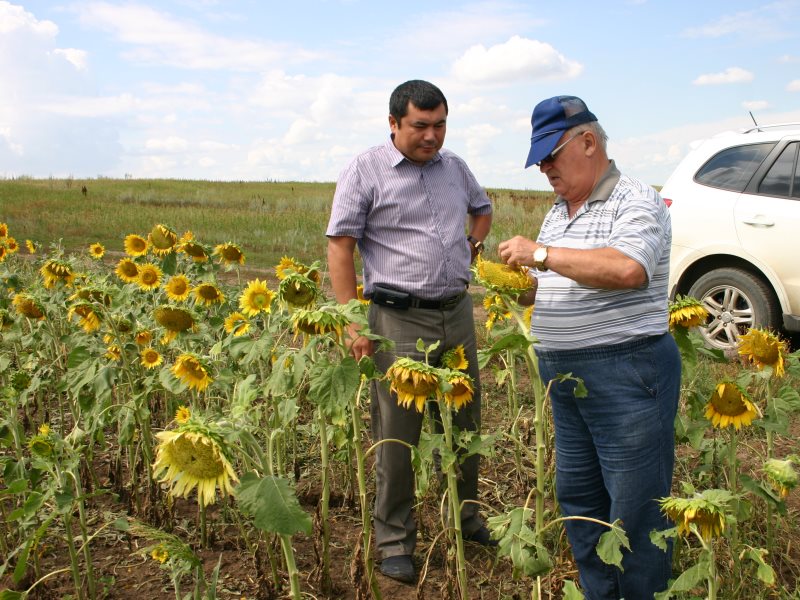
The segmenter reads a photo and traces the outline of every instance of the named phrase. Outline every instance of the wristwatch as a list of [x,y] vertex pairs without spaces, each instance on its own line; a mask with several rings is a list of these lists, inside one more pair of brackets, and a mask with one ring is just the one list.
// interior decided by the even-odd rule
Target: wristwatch
[[543,272],[549,270],[544,264],[548,257],[549,246],[542,245],[537,248],[533,253],[534,264],[534,268],[538,270]]
[[468,234],[467,240],[472,246],[476,253],[480,253],[484,247],[484,243],[476,238]]

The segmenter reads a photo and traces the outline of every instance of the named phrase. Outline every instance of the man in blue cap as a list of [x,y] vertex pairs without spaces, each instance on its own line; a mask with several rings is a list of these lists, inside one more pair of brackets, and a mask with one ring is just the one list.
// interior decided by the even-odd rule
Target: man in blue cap
[[620,519],[631,543],[631,550],[623,552],[623,570],[603,563],[595,548],[606,527],[587,520],[566,520],[566,528],[586,597],[590,600],[648,600],[667,587],[672,553],[662,551],[649,540],[650,531],[670,528],[656,500],[670,494],[674,461],[674,420],[679,399],[681,367],[677,346],[668,331],[667,282],[671,239],[670,215],[660,195],[649,185],[621,173],[607,155],[607,135],[585,103],[575,96],[558,96],[540,102],[533,110],[531,146],[525,166],[537,165],[558,196],[544,220],[536,242],[519,235],[498,245],[503,262],[536,268],[535,310],[531,322],[542,381],[546,383],[565,372],[584,381],[589,396],[577,398],[574,381],[554,383],[550,392],[555,428],[558,501],[565,516],[586,517],[610,523]]

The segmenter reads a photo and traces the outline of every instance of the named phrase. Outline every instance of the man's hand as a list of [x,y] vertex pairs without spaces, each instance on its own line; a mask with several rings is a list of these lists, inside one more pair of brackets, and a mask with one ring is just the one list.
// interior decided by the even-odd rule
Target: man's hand
[[360,334],[360,325],[352,323],[347,326],[347,335],[350,341],[346,343],[351,355],[358,361],[364,356],[370,356],[374,353],[373,341]]
[[516,236],[508,240],[501,242],[498,247],[498,251],[501,261],[513,267],[526,266],[530,267],[534,265],[533,252],[541,245],[521,236]]

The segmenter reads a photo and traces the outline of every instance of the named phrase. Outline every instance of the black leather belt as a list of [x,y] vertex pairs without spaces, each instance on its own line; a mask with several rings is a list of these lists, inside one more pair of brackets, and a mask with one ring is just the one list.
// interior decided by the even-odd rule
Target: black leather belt
[[456,307],[460,301],[464,298],[467,292],[465,290],[458,294],[441,300],[430,300],[422,299],[411,296],[409,300],[409,307],[414,308],[440,310],[450,310]]

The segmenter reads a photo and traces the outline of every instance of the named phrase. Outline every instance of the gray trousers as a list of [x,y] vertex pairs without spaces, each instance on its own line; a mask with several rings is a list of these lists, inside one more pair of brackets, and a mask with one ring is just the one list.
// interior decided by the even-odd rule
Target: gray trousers
[[[417,340],[421,338],[428,345],[440,339],[441,344],[429,357],[430,365],[438,366],[442,353],[463,343],[475,389],[473,401],[453,415],[453,423],[461,430],[480,430],[481,398],[472,300],[468,293],[454,309],[445,311],[425,309],[399,310],[372,304],[369,313],[369,325],[372,331],[394,341],[396,345],[392,352],[376,352],[374,359],[378,368],[385,373],[397,357],[405,356],[424,361],[424,354],[416,350]],[[410,460],[410,450],[403,445],[389,442],[376,449],[376,495],[373,516],[378,555],[382,558],[413,554],[416,542],[416,523],[413,512],[414,500],[414,475]],[[389,391],[388,382],[371,382],[371,423],[373,443],[384,439],[399,439],[417,446],[424,416],[413,407],[407,409],[397,405],[397,396]],[[477,499],[479,456],[474,454],[461,464],[458,491],[460,501]],[[467,503],[462,507],[462,533],[469,536],[482,526],[476,503]]]

